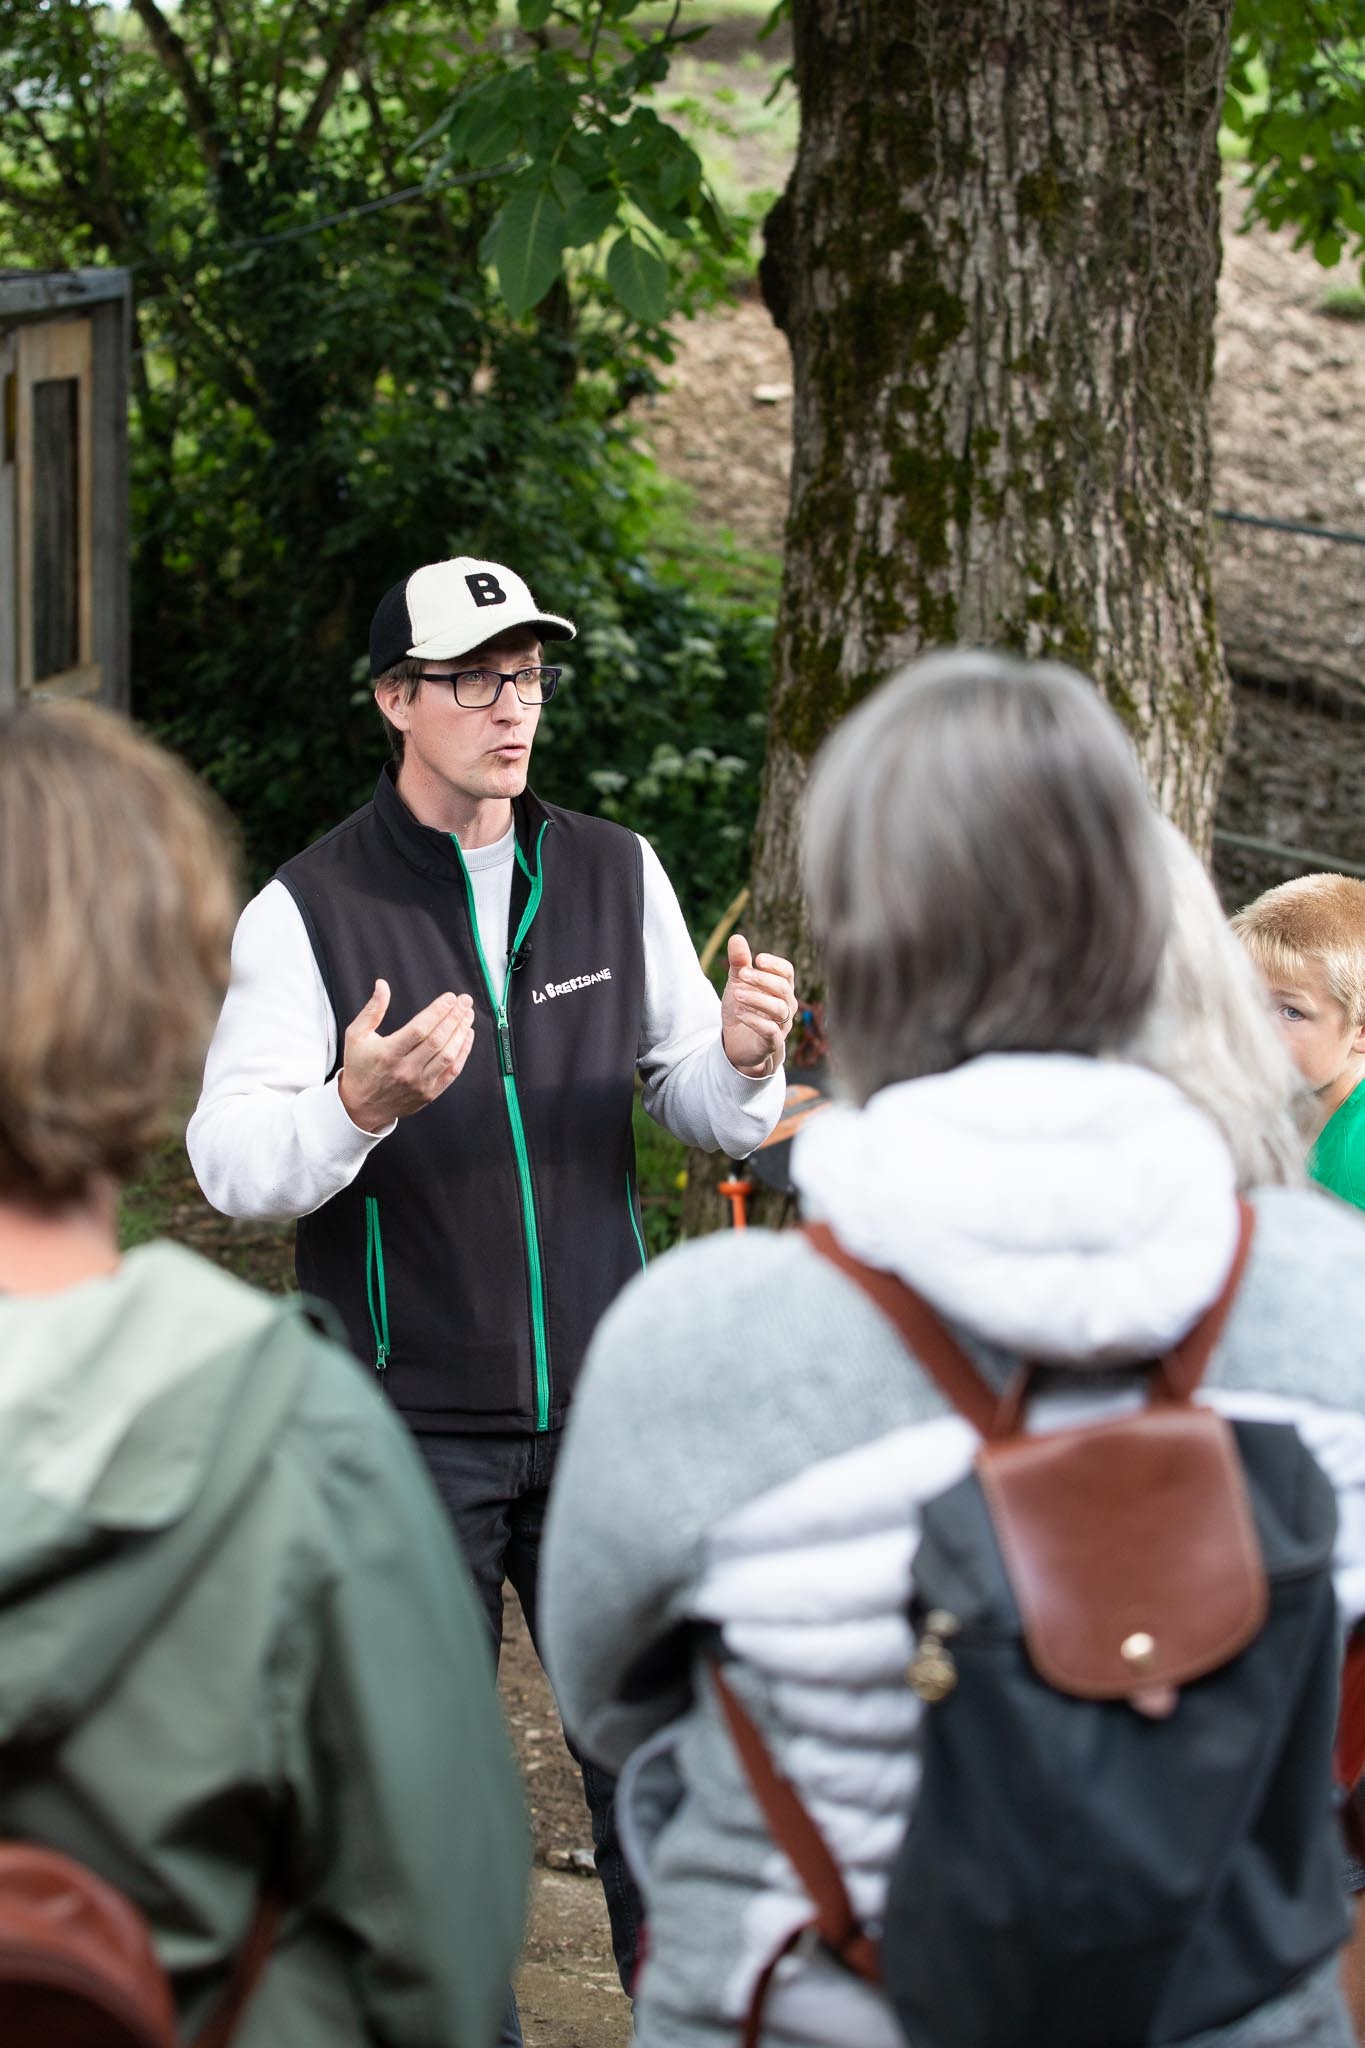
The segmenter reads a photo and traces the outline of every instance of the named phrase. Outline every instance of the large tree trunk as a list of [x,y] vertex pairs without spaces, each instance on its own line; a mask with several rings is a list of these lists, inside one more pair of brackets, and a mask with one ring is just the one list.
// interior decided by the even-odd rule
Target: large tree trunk
[[[1132,733],[1162,808],[1207,846],[1229,701],[1210,595],[1208,410],[1219,243],[1217,138],[1232,0],[791,0],[802,131],[792,177],[768,224],[764,296],[792,346],[795,388],[792,492],[749,932],[795,960],[802,995],[821,993],[799,886],[800,808],[811,756],[827,731],[895,666],[927,647],[958,641],[1063,657],[1093,677]],[[705,1229],[708,1204],[698,1191],[687,1221]]]

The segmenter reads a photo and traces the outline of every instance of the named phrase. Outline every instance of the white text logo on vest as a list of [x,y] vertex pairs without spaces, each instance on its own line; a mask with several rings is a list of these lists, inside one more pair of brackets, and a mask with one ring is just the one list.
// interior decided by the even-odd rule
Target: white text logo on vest
[[532,989],[532,999],[536,1004],[612,979],[611,968],[605,967],[592,973],[578,976],[559,982],[547,982],[543,989]]

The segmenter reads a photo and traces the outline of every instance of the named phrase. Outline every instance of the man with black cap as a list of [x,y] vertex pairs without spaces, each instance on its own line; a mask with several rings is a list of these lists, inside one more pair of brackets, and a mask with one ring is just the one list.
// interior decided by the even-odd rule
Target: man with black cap
[[[723,997],[703,977],[672,888],[649,844],[616,824],[539,802],[526,783],[535,730],[562,672],[542,662],[543,643],[573,638],[571,621],[537,608],[525,581],[504,565],[463,557],[421,567],[388,592],[374,615],[369,646],[375,695],[394,750],[370,803],[288,863],[243,912],[234,942],[232,978],[187,1140],[207,1198],[230,1216],[296,1219],[299,1285],[330,1303],[416,1433],[458,1530],[497,1643],[501,1636],[503,1578],[511,1579],[533,1630],[540,1532],[561,1424],[595,1322],[644,1258],[630,1121],[637,1067],[647,1109],[685,1142],[746,1156],[781,1114],[783,1045],[795,1011],[791,965],[732,936]],[[609,1779],[583,1766],[618,1964],[627,1983],[634,1956],[635,1900],[614,1839]]]

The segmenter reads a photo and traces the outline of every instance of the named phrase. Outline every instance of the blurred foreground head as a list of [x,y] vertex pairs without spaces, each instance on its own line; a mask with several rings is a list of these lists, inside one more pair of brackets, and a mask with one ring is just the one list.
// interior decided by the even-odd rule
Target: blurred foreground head
[[1106,1053],[1128,1040],[1152,999],[1170,919],[1170,891],[1156,822],[1130,743],[1092,685],[1062,664],[1029,663],[990,652],[962,650],[932,655],[903,670],[845,720],[820,754],[811,784],[804,842],[806,886],[827,974],[831,1019],[843,1075],[859,1101],[891,1083],[949,1070],[978,1055],[998,1051]]
[[161,1136],[199,1065],[226,986],[236,896],[225,835],[210,799],[182,765],[115,715],[85,706],[27,707],[0,720],[0,1199],[55,1205],[81,1197],[99,1177],[123,1181]]

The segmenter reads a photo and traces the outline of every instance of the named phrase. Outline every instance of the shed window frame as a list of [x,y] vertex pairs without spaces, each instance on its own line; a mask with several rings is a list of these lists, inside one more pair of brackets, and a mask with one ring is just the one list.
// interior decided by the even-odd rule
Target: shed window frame
[[[76,316],[21,327],[15,331],[15,514],[17,569],[17,635],[15,680],[20,695],[85,698],[99,695],[103,670],[94,653],[94,524],[92,328],[90,318]],[[75,661],[57,672],[40,677],[35,674],[35,558],[36,506],[35,386],[55,381],[73,381],[76,387],[75,584]]]

